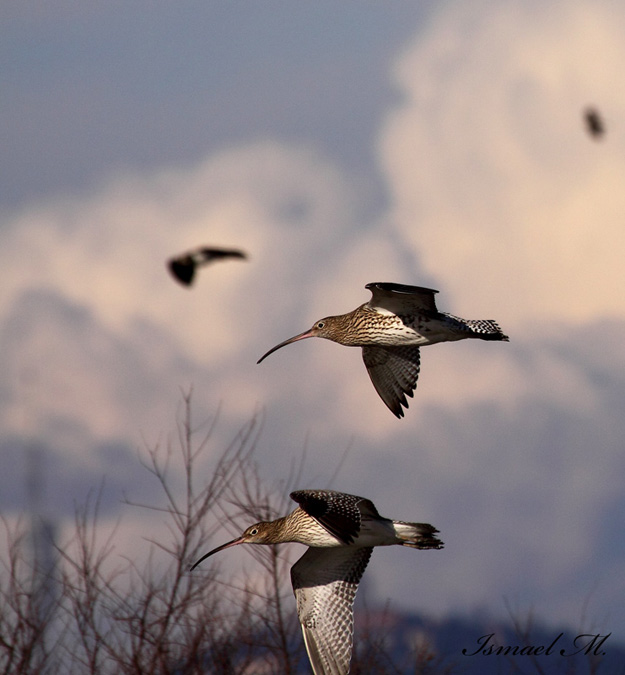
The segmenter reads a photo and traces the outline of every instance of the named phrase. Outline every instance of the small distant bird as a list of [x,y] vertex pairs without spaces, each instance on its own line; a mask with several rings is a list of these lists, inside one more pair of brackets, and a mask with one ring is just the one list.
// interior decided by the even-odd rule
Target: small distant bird
[[369,283],[365,287],[372,292],[371,301],[344,315],[326,317],[316,322],[311,329],[293,337],[275,346],[259,359],[258,364],[276,350],[293,342],[310,337],[320,337],[348,346],[361,346],[363,360],[376,391],[390,410],[400,419],[404,414],[402,407],[408,407],[406,395],[412,397],[417,384],[420,366],[420,347],[440,342],[472,338],[493,341],[509,341],[496,322],[491,320],[466,320],[437,310],[434,297],[438,291],[426,288],[392,283]]
[[168,267],[174,278],[182,284],[188,286],[192,284],[197,267],[210,263],[213,261],[228,258],[233,258],[246,259],[246,254],[242,251],[235,249],[210,248],[202,247],[168,260]]
[[589,107],[584,111],[584,118],[588,132],[593,138],[598,139],[604,135],[605,131],[605,126],[599,112],[595,108]]
[[191,571],[211,555],[238,544],[272,544],[295,542],[307,545],[308,549],[291,569],[291,580],[297,604],[297,610],[309,659],[315,675],[343,675],[349,672],[353,640],[353,603],[358,586],[375,546],[401,545],[417,549],[441,549],[445,545],[435,536],[439,531],[430,524],[389,520],[381,516],[370,500],[350,494],[326,490],[299,490],[289,496],[300,505],[287,516],[270,522],[260,522],[247,528],[240,537],[218,547],[203,556],[192,566]]

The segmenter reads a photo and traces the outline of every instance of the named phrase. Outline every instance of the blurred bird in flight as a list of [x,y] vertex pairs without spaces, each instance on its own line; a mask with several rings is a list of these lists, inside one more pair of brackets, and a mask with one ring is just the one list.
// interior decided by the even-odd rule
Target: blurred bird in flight
[[235,249],[230,249],[202,247],[172,258],[168,262],[168,267],[171,273],[177,281],[186,286],[190,286],[193,281],[197,267],[205,265],[217,260],[221,260],[229,258],[247,259],[245,252]]

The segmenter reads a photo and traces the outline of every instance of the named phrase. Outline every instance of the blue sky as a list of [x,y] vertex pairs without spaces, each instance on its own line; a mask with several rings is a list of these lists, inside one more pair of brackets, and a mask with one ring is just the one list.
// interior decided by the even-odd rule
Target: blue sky
[[56,2],[53,10],[42,3],[29,3],[29,9],[2,8],[3,79],[13,94],[3,100],[3,130],[13,161],[3,165],[1,196],[6,203],[44,192],[74,191],[95,184],[110,172],[123,168],[140,169],[201,160],[210,152],[266,137],[316,145],[336,161],[370,173],[373,148],[370,142],[394,90],[387,73],[399,46],[411,37],[424,10],[407,6],[390,9],[372,2],[345,8],[326,1],[310,5],[271,1],[245,7],[223,2],[184,2],[176,6],[165,3],[90,3]]
[[[74,500],[107,477],[106,518],[125,517],[119,549],[146,528],[146,517],[119,504],[122,489],[151,493],[135,453],[142,444],[161,442],[174,432],[181,388],[193,386],[197,417],[209,418],[221,409],[215,444],[225,443],[258,409],[265,419],[257,457],[266,476],[278,476],[307,447],[303,487],[332,487],[372,498],[384,515],[436,524],[447,548],[429,556],[398,550],[378,551],[371,562],[370,589],[378,599],[438,616],[480,608],[505,617],[505,597],[553,623],[589,623],[625,638],[623,563],[625,342],[623,186],[625,13],[617,2],[484,2],[405,5],[264,2],[260,3],[72,3],[3,8],[0,41],[3,89],[0,130],[5,149],[0,167],[0,358],[2,365],[0,440],[4,448],[0,503],[3,512],[17,515],[26,502],[16,477],[25,470],[20,443],[44,447],[49,509],[70,523]],[[255,366],[267,348],[311,326],[314,319],[351,310],[368,299],[366,282],[388,281],[437,287],[439,308],[467,318],[494,318],[511,338],[510,344],[466,342],[424,348],[419,386],[404,420],[394,419],[370,386],[359,352],[319,340],[295,344]],[[244,248],[251,260],[206,268],[191,293],[173,283],[164,268],[168,256],[203,243]],[[596,104],[605,114],[608,134],[598,143],[584,133],[582,110]]]

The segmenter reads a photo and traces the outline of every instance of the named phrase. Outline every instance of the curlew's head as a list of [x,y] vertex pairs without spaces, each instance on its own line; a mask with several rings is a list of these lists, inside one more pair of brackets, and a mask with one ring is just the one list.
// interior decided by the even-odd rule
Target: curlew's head
[[353,313],[326,317],[317,321],[310,329],[276,345],[263,355],[257,362],[257,364],[261,363],[270,354],[287,345],[300,340],[313,337],[328,339],[337,343],[347,345],[351,344],[349,328],[351,323],[349,319]]
[[273,522],[259,522],[247,528],[241,536],[214,549],[201,557],[198,561],[194,563],[190,569],[191,571],[207,558],[225,549],[241,544],[268,544],[277,543],[275,529]]

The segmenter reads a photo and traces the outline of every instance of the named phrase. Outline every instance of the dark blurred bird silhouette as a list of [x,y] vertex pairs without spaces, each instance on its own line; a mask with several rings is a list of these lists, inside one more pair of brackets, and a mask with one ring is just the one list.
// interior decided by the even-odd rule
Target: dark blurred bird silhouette
[[197,267],[208,264],[216,260],[220,260],[228,258],[247,259],[245,252],[235,249],[227,249],[202,247],[197,249],[175,257],[168,260],[168,267],[171,273],[178,282],[186,286],[190,286],[193,281]]
[[302,557],[291,567],[291,580],[297,604],[297,611],[309,659],[315,675],[346,675],[349,671],[353,641],[353,605],[357,589],[375,546],[401,545],[415,549],[442,549],[444,545],[436,536],[438,530],[430,524],[391,520],[381,516],[370,500],[350,494],[327,490],[300,490],[291,493],[291,498],[300,505],[289,515],[270,522],[260,522],[247,528],[241,536],[212,550],[203,556],[192,566],[191,571],[208,557],[227,548],[241,544],[274,544],[292,542],[304,544],[309,547]]
[[590,136],[598,140],[605,134],[605,126],[602,118],[598,110],[592,107],[588,107],[584,112],[584,117],[587,130]]
[[437,310],[434,297],[438,290],[392,283],[370,283],[365,286],[372,292],[372,299],[351,312],[343,315],[326,317],[316,322],[311,329],[282,342],[271,349],[259,359],[258,364],[276,350],[301,339],[316,337],[328,339],[343,345],[362,347],[362,356],[369,375],[377,392],[389,409],[400,419],[404,413],[402,406],[409,407],[405,395],[412,396],[417,384],[420,366],[420,347],[441,342],[473,338],[491,341],[509,341],[496,322],[492,320],[467,320]]

